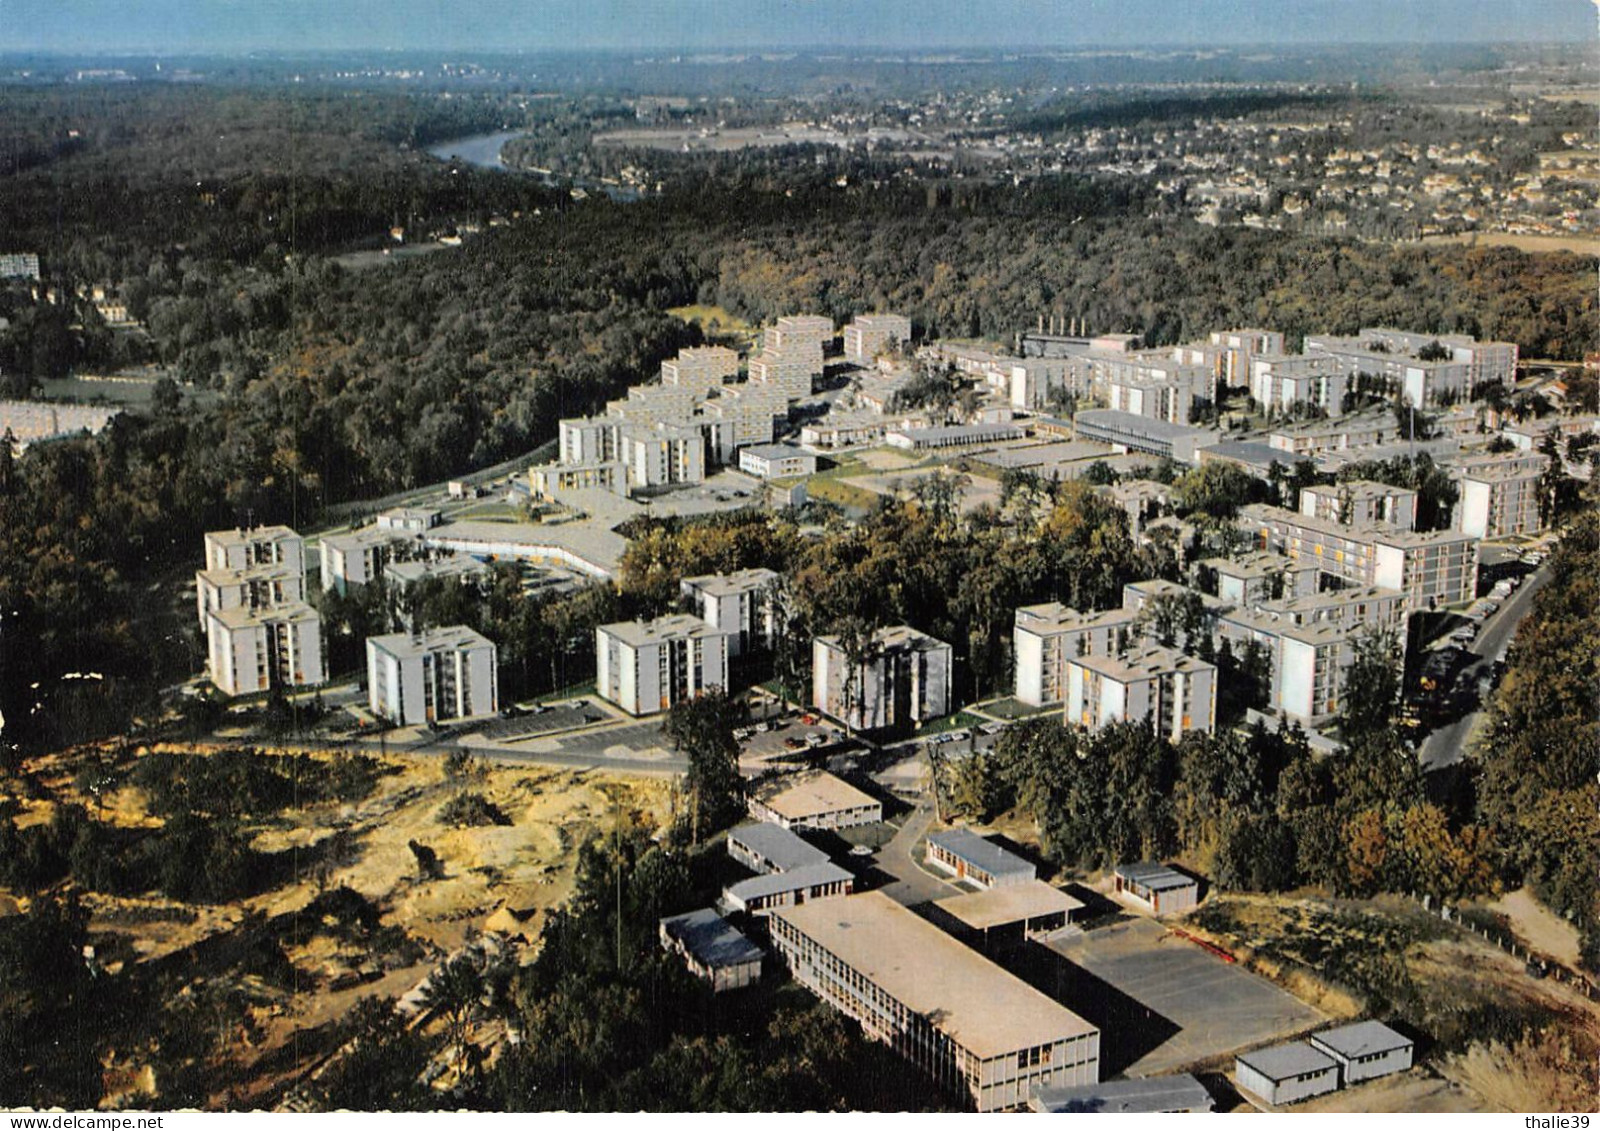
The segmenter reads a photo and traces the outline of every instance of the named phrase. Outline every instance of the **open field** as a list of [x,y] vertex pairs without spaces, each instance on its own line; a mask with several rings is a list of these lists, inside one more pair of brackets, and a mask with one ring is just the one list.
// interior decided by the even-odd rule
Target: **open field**
[[[370,793],[356,801],[294,805],[242,821],[251,849],[277,863],[259,893],[228,903],[181,902],[152,891],[133,895],[85,892],[90,938],[108,975],[123,985],[171,986],[163,995],[221,995],[250,1002],[240,1022],[253,1032],[249,1041],[228,1043],[228,1063],[212,1084],[215,1102],[269,1103],[328,1050],[327,1037],[361,997],[404,995],[477,932],[500,931],[513,938],[526,962],[548,914],[572,894],[578,845],[622,817],[656,825],[668,819],[668,786],[662,782],[582,771],[480,765],[449,778],[439,757],[388,754]],[[142,788],[129,784],[91,799],[74,785],[78,764],[71,753],[38,760],[33,767],[37,788],[20,801],[19,828],[48,822],[61,804],[84,803],[106,825],[134,833],[163,825]],[[441,808],[463,793],[481,794],[505,822],[456,828],[441,821]],[[360,931],[334,923],[325,906],[363,907]],[[424,876],[412,844],[424,845],[438,855],[438,869]],[[111,1068],[138,1077],[145,1066],[131,1048]],[[252,969],[268,953],[277,972],[265,981]],[[166,747],[165,752],[184,756],[191,748]]]
[[1504,246],[1530,252],[1555,252],[1566,251],[1581,255],[1600,255],[1600,236],[1563,236],[1529,235],[1495,232],[1477,232],[1443,236],[1428,236],[1414,242],[1424,244],[1456,244],[1468,246]]
[[1214,898],[1184,922],[1185,928],[1219,943],[1254,969],[1311,1001],[1347,1003],[1341,1011],[1377,1017],[1417,1037],[1417,1069],[1373,1094],[1365,1086],[1317,1101],[1306,1110],[1363,1111],[1414,1103],[1421,1110],[1594,1110],[1600,1098],[1594,1074],[1595,1053],[1600,1047],[1600,1007],[1566,984],[1528,977],[1523,963],[1468,932],[1432,918],[1413,903],[1393,896],[1364,901],[1227,896]]

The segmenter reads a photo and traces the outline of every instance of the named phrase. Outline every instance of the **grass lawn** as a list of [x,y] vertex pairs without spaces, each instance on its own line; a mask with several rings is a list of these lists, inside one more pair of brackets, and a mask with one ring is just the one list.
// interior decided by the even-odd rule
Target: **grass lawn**
[[460,513],[459,519],[484,522],[525,523],[529,521],[526,511],[516,506],[497,502],[490,502],[471,507]]
[[759,332],[758,328],[717,305],[696,304],[670,309],[666,312],[685,322],[699,325],[709,339],[726,338],[740,339],[752,346]]
[[978,705],[985,713],[999,719],[1014,720],[1047,714],[1057,713],[1062,709],[1060,704],[1037,707],[1025,704],[1013,697],[1007,697]]
[[983,719],[963,709],[954,715],[949,715],[931,721],[919,727],[913,732],[918,737],[977,726],[982,723]]

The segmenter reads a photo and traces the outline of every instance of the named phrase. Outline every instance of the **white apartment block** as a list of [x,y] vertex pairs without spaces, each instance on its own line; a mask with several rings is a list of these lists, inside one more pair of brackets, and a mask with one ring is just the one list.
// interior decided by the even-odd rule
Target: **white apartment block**
[[584,465],[610,462],[618,459],[620,454],[618,434],[619,420],[609,417],[566,418],[559,422],[559,462],[568,465]]
[[1323,453],[1373,447],[1407,439],[1391,411],[1383,411],[1376,413],[1363,413],[1330,420],[1309,421],[1282,427],[1269,433],[1267,442],[1269,446],[1296,458],[1313,458]]
[[680,386],[702,391],[733,382],[738,378],[739,356],[734,350],[718,346],[682,348],[675,358],[662,362],[660,369],[660,380],[663,385]]
[[210,678],[220,692],[231,697],[267,691],[275,687],[294,687],[321,684],[326,678],[320,638],[320,623],[316,611],[304,603],[293,603],[271,608],[238,607],[213,611],[208,614],[206,635]]
[[949,645],[905,625],[877,630],[854,671],[836,636],[817,636],[813,642],[813,707],[857,730],[875,730],[922,722],[948,714],[953,652]]
[[1119,644],[1136,635],[1137,610],[1121,608],[1094,613],[1079,612],[1061,604],[1051,603],[1017,608],[1014,623],[1015,695],[1018,700],[1032,706],[1043,706],[1062,702],[1065,696],[1066,667],[1068,660],[1087,655],[1106,655],[1119,651]]
[[304,569],[304,547],[302,537],[284,525],[205,533],[204,539],[206,570],[236,570],[271,564],[284,564],[301,573]]
[[494,715],[498,711],[497,652],[495,644],[466,626],[452,626],[415,633],[395,633],[366,639],[369,707],[374,715],[398,725],[418,725]]
[[1319,485],[1302,488],[1299,500],[1301,514],[1346,525],[1357,524],[1386,523],[1403,530],[1414,530],[1418,495],[1413,490],[1368,480],[1351,480],[1330,485]]
[[743,448],[739,451],[739,464],[740,470],[763,479],[779,479],[810,475],[816,473],[818,460],[816,454],[788,444],[761,444]]
[[680,593],[694,602],[697,613],[706,624],[728,634],[728,650],[731,657],[770,647],[774,626],[774,612],[770,590],[780,575],[770,569],[752,568],[728,574],[716,574],[685,578],[680,583]]
[[551,500],[559,500],[573,492],[587,490],[600,490],[623,496],[627,494],[627,475],[625,466],[619,459],[607,462],[585,463],[568,465],[552,464],[531,468],[529,472],[531,490],[535,497]]
[[1175,742],[1190,731],[1212,732],[1216,707],[1216,669],[1212,664],[1159,645],[1147,645],[1116,655],[1076,657],[1068,660],[1064,712],[1065,722],[1093,731],[1118,722],[1145,721],[1160,735]]
[[801,400],[811,395],[815,381],[824,371],[821,350],[800,351],[797,347],[795,352],[780,353],[769,349],[750,358],[748,365],[748,377],[750,383],[780,391],[788,401]]
[[1271,551],[1255,551],[1232,558],[1213,558],[1198,563],[1201,568],[1215,575],[1217,595],[1220,600],[1249,607],[1263,602],[1314,594],[1319,583],[1319,570],[1315,565]]
[[1108,385],[1107,400],[1110,409],[1181,425],[1188,425],[1194,400],[1193,389],[1188,385],[1166,380],[1132,376],[1113,378]]
[[[1413,406],[1421,407],[1447,401],[1472,399],[1487,384],[1513,385],[1519,348],[1513,343],[1479,342],[1465,335],[1434,335],[1383,328],[1363,328],[1356,339],[1307,335],[1304,345],[1305,353],[1319,353],[1332,358],[1349,377],[1362,374],[1384,378],[1393,384]],[[1448,358],[1424,361],[1417,355],[1435,344],[1448,353]]]
[[380,578],[391,546],[397,538],[395,532],[372,526],[344,534],[326,535],[320,539],[321,585],[324,591],[333,590],[343,594]]
[[201,632],[207,632],[209,614],[228,609],[270,609],[305,602],[304,573],[287,564],[281,563],[238,569],[204,570],[196,573],[197,611]]
[[1320,570],[1358,585],[1375,585],[1404,592],[1410,613],[1471,600],[1475,595],[1478,555],[1478,538],[1461,532],[1418,533],[1377,523],[1347,526],[1275,507],[1252,504],[1241,509],[1239,524],[1257,537],[1258,545],[1316,565]]
[[968,1098],[979,1112],[1024,1109],[1033,1094],[1043,1088],[1098,1083],[1100,1030],[881,892],[869,892],[778,909],[769,920],[771,942],[797,981],[825,1003],[857,1021],[868,1036],[886,1044],[947,1091]]
[[787,315],[778,318],[773,325],[764,331],[763,344],[767,351],[806,357],[814,347],[818,354],[824,353],[837,334],[831,317],[816,315]]
[[702,483],[706,478],[705,441],[700,430],[692,427],[657,424],[653,427],[625,426],[620,432],[620,454],[630,486],[647,488],[678,484]]
[[1086,375],[1080,384],[1074,384],[1072,378],[1083,373],[1079,367],[1074,367],[1070,358],[1024,358],[1011,360],[1009,367],[1009,395],[1013,407],[1037,411],[1047,407],[1055,390],[1060,389],[1076,397],[1087,397],[1090,393]]
[[672,615],[649,622],[620,622],[596,627],[597,694],[636,717],[658,713],[715,688],[728,688],[729,634],[692,615]]
[[1539,505],[1541,491],[1540,482],[1550,462],[1543,454],[1533,453],[1507,460],[1497,457],[1460,461],[1454,467],[1459,495],[1454,515],[1455,529],[1481,539],[1497,539],[1519,534],[1536,533],[1544,528]]
[[1267,355],[1253,358],[1251,362],[1250,394],[1265,411],[1288,412],[1299,406],[1321,409],[1331,416],[1342,415],[1348,376],[1333,358],[1315,355]]
[[1250,363],[1256,356],[1283,355],[1285,343],[1283,333],[1259,329],[1242,329],[1211,332],[1208,343],[1217,351],[1217,381],[1229,387],[1240,388],[1248,386],[1250,379]]
[[911,340],[911,323],[908,317],[890,313],[859,315],[843,329],[843,350],[845,358],[860,364],[870,364],[892,344],[909,344]]

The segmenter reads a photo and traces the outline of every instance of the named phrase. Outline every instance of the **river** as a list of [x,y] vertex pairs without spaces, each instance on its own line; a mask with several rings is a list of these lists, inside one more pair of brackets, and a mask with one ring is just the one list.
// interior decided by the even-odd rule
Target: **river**
[[601,192],[616,201],[631,202],[638,200],[640,194],[636,189],[577,178],[558,178],[506,165],[502,159],[501,152],[505,144],[511,140],[525,135],[526,131],[513,130],[453,139],[428,147],[427,152],[436,158],[504,172],[516,172],[539,177],[542,183],[551,187],[576,187],[591,192]]

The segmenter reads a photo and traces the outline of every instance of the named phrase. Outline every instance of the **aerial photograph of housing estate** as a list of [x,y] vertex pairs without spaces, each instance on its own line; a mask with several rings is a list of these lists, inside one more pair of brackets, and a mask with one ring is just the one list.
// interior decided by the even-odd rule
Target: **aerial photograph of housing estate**
[[1600,1109],[1600,43],[1591,0],[593,0],[589,2],[5,0],[0,37],[0,1109],[87,1112],[452,1112],[1587,1113]]

